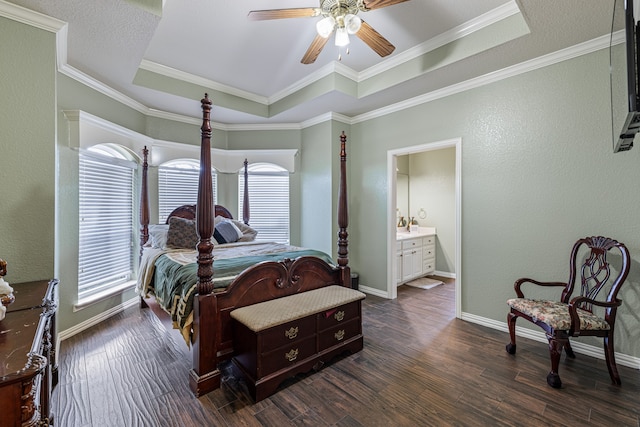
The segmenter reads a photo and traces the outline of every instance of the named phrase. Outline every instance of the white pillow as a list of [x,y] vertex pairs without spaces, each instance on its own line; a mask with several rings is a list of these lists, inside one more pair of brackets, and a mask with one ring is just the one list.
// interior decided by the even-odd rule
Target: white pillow
[[242,237],[238,239],[240,240],[238,241],[254,241],[258,233],[258,231],[254,229],[240,221],[234,220],[232,220],[233,224],[237,226],[240,230],[242,233]]
[[162,249],[166,247],[169,225],[167,224],[152,224],[148,226],[149,238],[152,247]]

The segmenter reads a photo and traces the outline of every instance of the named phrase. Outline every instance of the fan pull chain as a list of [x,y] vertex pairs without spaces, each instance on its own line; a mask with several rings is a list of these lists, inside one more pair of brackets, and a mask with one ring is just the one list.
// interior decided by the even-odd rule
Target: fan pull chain
[[[342,57],[341,48],[338,48],[338,61],[341,61],[342,59]],[[346,49],[346,55],[349,55],[350,52],[348,46]]]

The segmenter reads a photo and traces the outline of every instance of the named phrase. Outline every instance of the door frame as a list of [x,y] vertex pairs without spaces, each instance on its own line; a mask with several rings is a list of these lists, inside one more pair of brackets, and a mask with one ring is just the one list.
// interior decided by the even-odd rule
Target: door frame
[[404,155],[455,147],[455,152],[455,264],[455,314],[457,318],[461,318],[461,290],[462,286],[461,261],[461,186],[462,182],[461,169],[462,158],[461,154],[462,138],[454,138],[448,140],[438,141],[387,151],[387,180],[388,184],[387,217],[388,229],[387,248],[387,297],[391,299],[397,298],[397,289],[395,281],[397,275],[396,248],[396,202],[397,193],[396,188],[397,156]]

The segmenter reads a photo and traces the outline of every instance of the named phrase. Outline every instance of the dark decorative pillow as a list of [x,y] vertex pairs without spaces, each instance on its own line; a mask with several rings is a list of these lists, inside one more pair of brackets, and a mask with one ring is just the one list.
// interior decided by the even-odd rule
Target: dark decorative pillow
[[169,220],[169,225],[166,246],[172,248],[182,248],[195,250],[198,242],[198,238],[195,225],[195,221],[178,217],[171,217]]
[[219,244],[230,243],[236,242],[242,236],[242,232],[232,223],[227,221],[222,221],[215,226],[214,237]]

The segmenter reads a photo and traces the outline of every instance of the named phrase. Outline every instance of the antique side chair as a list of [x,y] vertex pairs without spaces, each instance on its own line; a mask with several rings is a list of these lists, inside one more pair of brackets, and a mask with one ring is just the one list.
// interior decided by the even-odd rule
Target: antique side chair
[[[622,303],[617,295],[629,272],[630,264],[630,255],[625,245],[609,238],[599,236],[580,239],[574,244],[570,258],[570,272],[568,282],[542,282],[526,278],[519,279],[513,284],[517,297],[506,301],[510,308],[507,318],[510,335],[510,342],[506,347],[507,353],[516,354],[516,338],[515,327],[518,316],[539,326],[545,331],[549,343],[551,370],[547,377],[547,382],[551,387],[560,388],[562,383],[558,374],[559,361],[564,347],[568,357],[576,358],[569,341],[569,337],[588,336],[604,337],[605,357],[612,383],[617,385],[621,384],[615,361],[614,350],[614,329],[617,309]],[[542,286],[563,287],[559,301],[534,299],[525,298],[521,288],[524,283]],[[613,271],[609,258],[617,256],[621,256],[619,271]],[[606,298],[597,296],[605,288]],[[602,307],[598,312],[594,314],[594,307]],[[574,290],[580,293],[572,298]],[[598,315],[601,310],[604,316]]]

